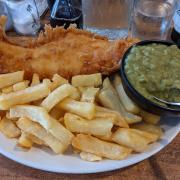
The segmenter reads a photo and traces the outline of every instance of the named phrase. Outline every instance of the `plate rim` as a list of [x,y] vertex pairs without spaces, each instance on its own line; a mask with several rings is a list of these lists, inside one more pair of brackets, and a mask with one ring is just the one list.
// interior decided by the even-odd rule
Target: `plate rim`
[[0,146],[0,154],[22,165],[24,165],[28,167],[36,169],[41,170],[48,172],[56,173],[73,174],[89,174],[105,172],[111,171],[124,168],[138,163],[154,155],[164,148],[171,142],[172,142],[175,137],[177,136],[180,131],[180,127],[179,125],[173,133],[172,136],[168,138],[166,142],[162,145],[159,145],[156,149],[149,151],[151,152],[146,152],[146,154],[138,154],[141,155],[138,159],[137,156],[133,157],[134,158],[130,161],[127,161],[123,167],[120,165],[114,164],[113,166],[113,162],[110,166],[104,168],[104,167],[99,166],[93,170],[87,168],[83,169],[84,170],[80,172],[76,170],[71,169],[67,170],[61,168],[61,169],[56,168],[52,167],[49,166],[48,168],[44,166],[42,166],[38,163],[35,163],[24,159],[24,158],[17,156],[16,156],[10,152],[3,150]]

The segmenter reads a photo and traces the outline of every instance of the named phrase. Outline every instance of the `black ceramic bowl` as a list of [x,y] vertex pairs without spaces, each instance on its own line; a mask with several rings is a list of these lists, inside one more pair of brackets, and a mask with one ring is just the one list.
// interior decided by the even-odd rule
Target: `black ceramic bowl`
[[143,46],[154,43],[159,44],[163,44],[168,46],[175,45],[171,42],[166,41],[146,40],[137,43],[130,47],[125,53],[122,59],[120,73],[122,79],[122,83],[126,93],[133,101],[143,109],[149,112],[154,113],[160,115],[176,115],[180,114],[180,109],[173,109],[173,107],[165,107],[157,104],[149,100],[142,95],[137,91],[136,90],[129,81],[126,75],[125,70],[125,66],[127,57],[129,54],[132,48],[136,46]]

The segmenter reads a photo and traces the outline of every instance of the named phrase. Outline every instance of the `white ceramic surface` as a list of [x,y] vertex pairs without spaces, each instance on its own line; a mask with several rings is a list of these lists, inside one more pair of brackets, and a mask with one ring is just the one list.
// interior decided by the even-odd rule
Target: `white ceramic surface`
[[139,162],[151,156],[159,151],[172,141],[175,137],[180,131],[180,117],[178,118],[163,118],[161,121],[161,126],[165,131],[164,135],[161,140],[149,146],[148,150],[146,152],[139,154],[133,154],[128,158],[124,160],[118,161],[109,160],[105,160],[98,162],[88,162],[81,160],[78,155],[73,155],[69,152],[64,155],[56,155],[51,152],[47,147],[42,149],[35,147],[30,150],[24,150],[17,146],[16,145],[16,140],[9,139],[4,136],[0,133],[0,153],[9,158],[19,163],[35,168],[47,171],[63,173],[68,173],[79,174],[90,173],[103,172],[122,168]]

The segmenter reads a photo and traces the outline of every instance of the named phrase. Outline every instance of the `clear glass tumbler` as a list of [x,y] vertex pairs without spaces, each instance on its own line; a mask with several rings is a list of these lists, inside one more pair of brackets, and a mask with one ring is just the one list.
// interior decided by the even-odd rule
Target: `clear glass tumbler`
[[41,27],[39,13],[36,4],[36,0],[7,0],[6,3],[7,8],[9,13],[11,16],[13,23],[14,29],[15,29],[17,33],[24,35],[36,35],[40,28]]
[[170,29],[173,15],[174,13],[177,1],[175,0],[134,0],[134,2],[131,21],[131,36],[139,38],[143,40],[148,39],[166,39]]
[[102,35],[109,37],[111,39],[122,38],[127,37],[128,34],[129,20],[131,9],[131,7],[133,0],[82,0],[83,23],[83,29],[85,29],[96,33]]

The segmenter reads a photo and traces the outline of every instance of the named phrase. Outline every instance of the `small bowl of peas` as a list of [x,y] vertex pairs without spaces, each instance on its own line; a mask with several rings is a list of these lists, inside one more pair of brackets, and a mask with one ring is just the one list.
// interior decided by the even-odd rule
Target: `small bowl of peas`
[[154,97],[170,102],[180,102],[180,49],[176,45],[171,42],[167,41],[150,40],[146,40],[137,43],[130,47],[125,53],[122,59],[120,71],[123,86],[126,92],[130,98],[136,102],[139,106],[147,111],[160,115],[180,115],[180,106],[170,106],[155,99]]

